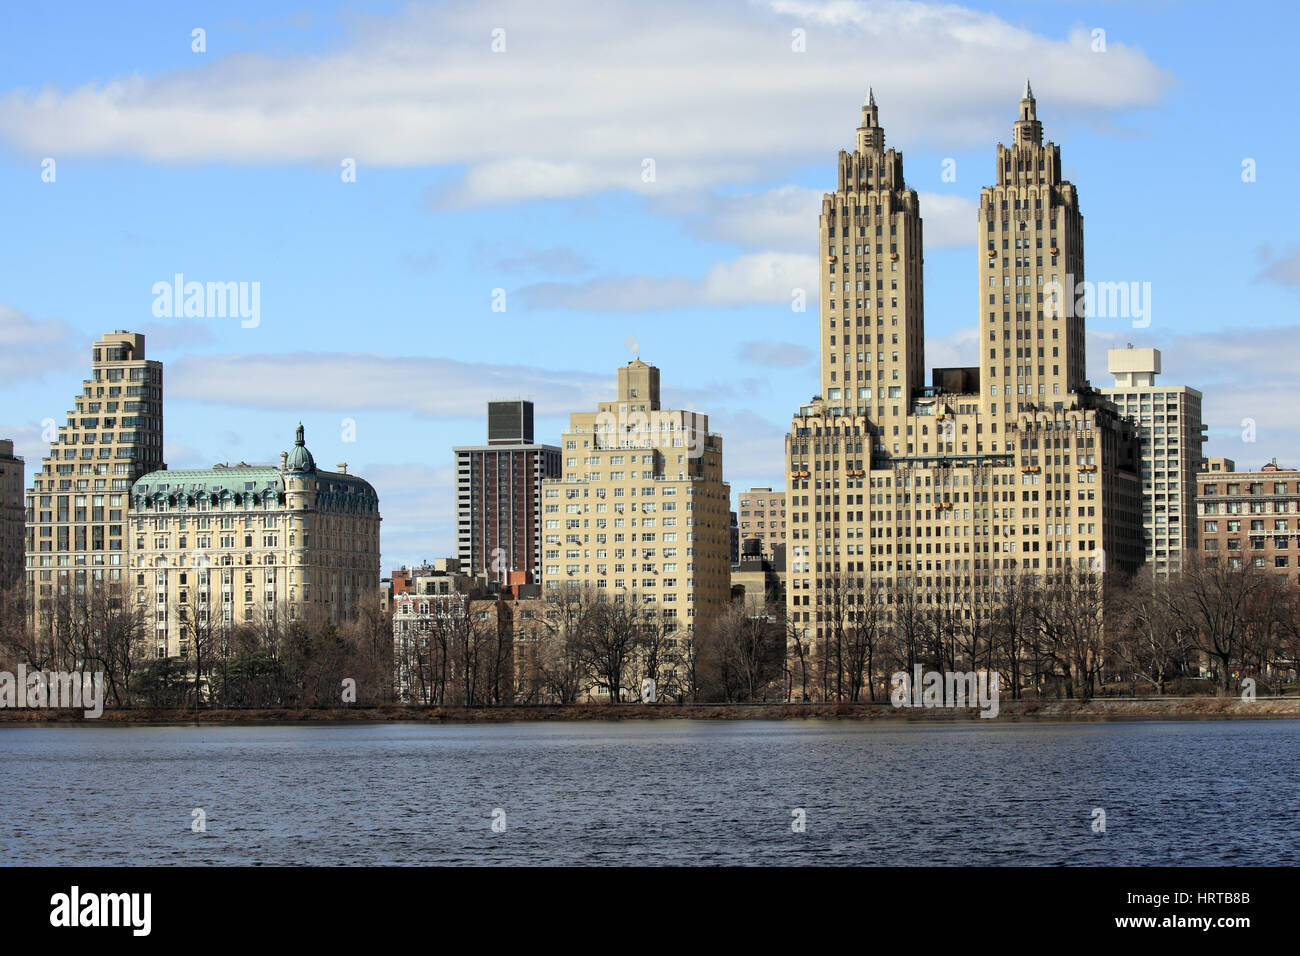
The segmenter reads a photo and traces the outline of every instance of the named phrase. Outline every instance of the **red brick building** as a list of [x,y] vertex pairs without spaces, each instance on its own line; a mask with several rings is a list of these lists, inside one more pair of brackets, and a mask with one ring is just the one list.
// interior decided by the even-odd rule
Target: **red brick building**
[[1226,561],[1230,567],[1251,566],[1274,573],[1294,583],[1300,583],[1300,471],[1281,467],[1275,459],[1256,472],[1235,472],[1230,462],[1221,466],[1223,470],[1205,471],[1197,475],[1196,517],[1202,556]]

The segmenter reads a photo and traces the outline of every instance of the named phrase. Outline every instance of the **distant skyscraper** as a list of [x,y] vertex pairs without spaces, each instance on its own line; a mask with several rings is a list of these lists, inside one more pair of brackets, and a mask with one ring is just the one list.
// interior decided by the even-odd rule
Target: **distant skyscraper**
[[23,459],[15,456],[13,441],[0,439],[0,593],[18,585],[23,579],[25,540],[24,488],[25,463]]
[[145,359],[145,335],[115,330],[92,344],[92,369],[58,431],[27,495],[27,590],[38,620],[45,620],[57,611],[57,599],[89,584],[122,582],[129,536],[126,519],[131,484],[140,475],[163,468],[163,372],[161,362]]
[[472,574],[486,571],[493,580],[508,585],[511,573],[522,574],[526,583],[539,583],[542,562],[541,481],[560,474],[560,448],[533,442],[533,402],[523,401],[488,402],[488,444],[480,446],[464,446],[453,448],[456,467],[456,526],[457,554],[463,568]]
[[1196,389],[1180,385],[1157,385],[1155,379],[1161,371],[1161,354],[1156,348],[1130,348],[1108,350],[1109,371],[1115,376],[1115,386],[1100,389],[1138,429],[1140,446],[1144,536],[1146,543],[1146,560],[1161,576],[1180,569],[1184,560],[1197,550],[1197,531],[1194,513],[1197,474],[1203,469],[1202,443],[1206,440],[1202,418],[1202,394]]

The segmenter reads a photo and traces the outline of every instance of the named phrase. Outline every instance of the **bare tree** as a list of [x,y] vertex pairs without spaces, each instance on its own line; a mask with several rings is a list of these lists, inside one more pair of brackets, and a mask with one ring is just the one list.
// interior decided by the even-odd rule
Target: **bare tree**
[[766,698],[768,686],[780,678],[785,633],[781,617],[775,608],[769,606],[764,613],[751,614],[742,600],[736,600],[710,622],[705,629],[705,647],[717,694],[729,702],[762,700]]
[[626,685],[629,667],[642,639],[642,623],[638,610],[637,594],[618,594],[614,601],[597,601],[590,608],[590,626],[584,628],[583,639],[580,645],[580,656],[589,674],[598,684],[607,688],[610,704],[621,703],[623,689]]
[[1187,631],[1167,610],[1169,581],[1155,574],[1151,568],[1145,567],[1116,590],[1108,608],[1107,647],[1115,666],[1129,679],[1135,690],[1138,682],[1148,685],[1159,695],[1163,695],[1170,680],[1185,673],[1195,646]]
[[1277,584],[1271,576],[1248,565],[1238,568],[1214,559],[1207,560],[1198,556],[1185,562],[1181,573],[1167,592],[1163,604],[1173,619],[1193,637],[1199,650],[1217,663],[1220,693],[1227,694],[1230,689],[1233,665],[1242,659],[1242,653],[1250,634],[1249,616],[1257,607],[1262,591]]
[[992,635],[992,659],[1001,672],[1006,674],[1013,699],[1018,699],[1022,693],[1022,670],[1026,654],[1036,643],[1034,636],[1035,618],[1033,607],[1036,596],[1032,579],[1015,568],[1007,568],[994,575],[994,596],[990,608]]
[[652,610],[648,607],[643,609],[639,638],[636,649],[632,656],[632,686],[635,692],[643,678],[653,681],[657,700],[679,698],[683,693],[681,641],[687,632],[678,625],[677,619]]
[[582,694],[586,683],[586,671],[583,652],[587,631],[593,624],[592,604],[589,592],[579,589],[565,589],[547,602],[545,613],[545,634],[539,654],[539,670],[541,680],[549,696],[557,703],[567,704],[576,702]]

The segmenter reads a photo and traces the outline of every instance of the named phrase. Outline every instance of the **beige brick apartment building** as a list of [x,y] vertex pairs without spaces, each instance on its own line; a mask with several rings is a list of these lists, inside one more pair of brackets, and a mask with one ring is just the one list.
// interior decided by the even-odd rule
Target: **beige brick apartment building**
[[1027,83],[1010,145],[997,145],[995,183],[982,189],[977,223],[979,282],[979,366],[934,371],[933,385],[925,387],[922,224],[917,194],[905,183],[902,154],[886,148],[874,96],[863,107],[854,150],[839,152],[837,188],[823,198],[819,221],[821,386],[819,397],[799,408],[786,441],[789,552],[787,605],[794,632],[816,659],[831,632],[829,592],[846,584],[860,591],[904,588],[925,604],[949,607],[964,620],[982,614],[1003,578],[1015,572],[1043,580],[1070,566],[1132,570],[1142,561],[1141,500],[1135,430],[1084,377],[1084,316],[1052,291],[1083,280],[1083,227],[1077,191],[1062,175],[1060,148],[1044,139],[1034,97]]

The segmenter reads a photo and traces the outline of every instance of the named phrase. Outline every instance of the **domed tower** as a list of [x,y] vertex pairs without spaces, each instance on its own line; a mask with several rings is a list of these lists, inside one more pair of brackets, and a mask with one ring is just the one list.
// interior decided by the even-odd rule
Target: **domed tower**
[[283,455],[281,468],[283,472],[289,508],[295,510],[314,507],[316,484],[316,465],[313,456],[306,446],[304,427],[300,421],[297,426],[294,447]]
[[305,445],[305,432],[304,427],[300,421],[297,426],[294,448],[288,452],[285,462],[285,470],[295,472],[314,472],[316,466],[312,455]]

